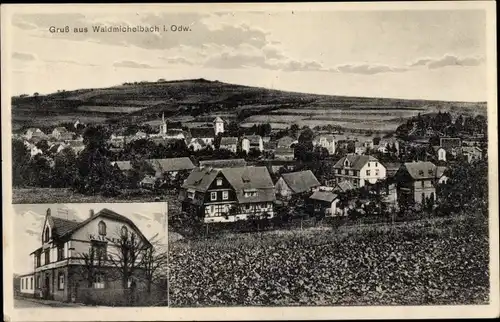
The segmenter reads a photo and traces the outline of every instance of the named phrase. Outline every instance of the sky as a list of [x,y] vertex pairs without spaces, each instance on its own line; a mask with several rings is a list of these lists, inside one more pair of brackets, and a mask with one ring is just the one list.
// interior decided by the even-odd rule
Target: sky
[[112,203],[104,204],[92,203],[44,204],[17,204],[13,205],[14,211],[14,233],[15,231],[14,240],[14,272],[20,274],[30,273],[33,269],[31,260],[30,253],[41,246],[41,236],[47,208],[51,208],[51,215],[66,218],[66,214],[80,221],[87,219],[92,208],[97,213],[105,207],[132,220],[137,227],[139,228],[146,238],[150,239],[157,234],[160,239],[162,236],[162,218],[167,215],[167,207],[166,203],[160,202],[155,203]]
[[[295,10],[285,11],[206,11],[206,13],[180,12],[161,10],[82,12],[74,9],[74,13],[56,13],[16,14],[11,17],[12,32],[10,37],[12,94],[48,93],[63,90],[112,86],[132,81],[155,81],[160,78],[168,80],[198,78],[291,91],[339,95],[473,101],[487,101],[486,58],[486,13],[482,10],[318,11]],[[92,31],[92,26],[140,26],[159,26],[160,32],[97,33]],[[71,28],[69,33],[50,33],[50,26]],[[163,26],[183,26],[191,31],[163,31]],[[88,33],[75,33],[74,28],[86,28]]]

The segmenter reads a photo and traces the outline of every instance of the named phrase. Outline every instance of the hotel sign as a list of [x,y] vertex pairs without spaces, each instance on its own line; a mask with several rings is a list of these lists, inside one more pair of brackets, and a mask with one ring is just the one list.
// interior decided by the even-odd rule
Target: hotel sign
[[110,237],[103,236],[101,235],[89,234],[89,239],[92,241],[109,242],[115,243],[119,243],[120,241],[119,239]]

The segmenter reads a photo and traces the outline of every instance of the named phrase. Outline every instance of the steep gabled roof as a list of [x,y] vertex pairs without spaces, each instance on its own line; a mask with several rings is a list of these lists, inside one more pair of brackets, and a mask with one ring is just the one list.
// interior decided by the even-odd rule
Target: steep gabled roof
[[181,157],[179,158],[155,159],[150,159],[146,160],[154,169],[155,171],[163,173],[166,172],[170,172],[184,170],[191,170],[195,168],[195,167],[190,158],[186,157]]
[[338,189],[334,189],[342,192],[344,192],[355,189],[351,182],[344,180],[342,181],[335,186],[339,188]]
[[316,191],[308,198],[315,200],[323,201],[328,202],[333,202],[338,196],[337,194],[327,191]]
[[319,182],[312,172],[312,171],[308,170],[306,171],[295,172],[282,174],[282,178],[291,190],[295,193],[300,193],[308,191],[312,188],[320,186]]
[[110,164],[115,165],[122,171],[127,171],[132,169],[132,166],[130,161],[115,161]]
[[104,208],[97,213],[83,221],[78,223],[69,229],[69,226],[65,233],[60,236],[63,237],[69,236],[77,230],[86,225],[97,218],[102,217],[118,221],[124,222],[128,224],[138,233],[142,240],[146,242],[147,245],[151,246],[151,245],[147,238],[143,234],[140,229],[136,226],[134,222],[128,218],[113,211],[107,208]]
[[437,166],[436,169],[436,176],[437,178],[441,178],[444,174],[447,169],[447,167],[445,166]]
[[224,122],[218,115],[214,120],[213,122],[215,123],[216,122]]
[[350,169],[359,170],[368,162],[378,162],[378,160],[372,156],[364,155],[360,155],[350,154],[340,159],[334,166],[334,168],[343,169],[344,167],[344,163],[347,159],[348,160],[350,165],[349,167]]
[[246,160],[242,159],[221,159],[219,160],[210,160],[200,161],[199,163],[200,167],[225,168],[232,167],[243,167],[247,165],[247,164]]
[[257,135],[248,135],[243,137],[245,138],[243,139],[248,139],[251,145],[252,144],[260,144],[261,139],[262,140],[261,136]]
[[[217,169],[209,168],[197,168],[193,170],[182,186],[185,189],[191,189],[202,192],[206,192],[215,178],[220,173],[225,177],[236,193],[238,201],[242,203],[263,202],[275,201],[274,186],[266,167],[241,167]],[[245,192],[253,191],[257,192],[255,195],[245,196]]]
[[411,177],[416,180],[419,179],[425,179],[436,178],[436,167],[432,162],[424,161],[421,161],[417,162],[410,162],[404,163],[404,167]]
[[229,145],[237,145],[238,143],[238,138],[236,137],[222,137],[221,139],[220,146]]

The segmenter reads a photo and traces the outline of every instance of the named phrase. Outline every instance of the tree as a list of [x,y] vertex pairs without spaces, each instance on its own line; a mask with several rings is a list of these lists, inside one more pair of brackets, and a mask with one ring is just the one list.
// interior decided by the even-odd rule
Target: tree
[[49,147],[47,140],[42,140],[37,143],[36,142],[36,147],[41,150],[45,152],[46,151],[50,148]]
[[146,288],[149,295],[151,292],[152,286],[155,282],[166,279],[167,275],[168,254],[168,250],[164,247],[157,238],[155,235],[149,242],[153,245],[144,249],[142,257],[143,261],[144,275],[146,283]]
[[27,184],[27,179],[28,165],[30,158],[30,154],[28,149],[22,140],[14,139],[12,141],[12,176],[13,186],[17,187]]
[[77,160],[76,155],[70,147],[66,147],[59,154],[55,156],[54,161],[54,166],[52,172],[52,176],[55,187],[73,187],[78,178]]
[[100,274],[104,266],[106,259],[102,254],[102,253],[98,251],[96,247],[90,245],[88,252],[79,254],[80,259],[83,261],[82,265],[78,265],[78,272],[81,277],[87,282],[87,287],[89,288],[93,287],[93,283],[97,280],[96,279],[97,274]]
[[53,186],[51,166],[49,161],[44,155],[36,154],[28,163],[28,178],[29,176],[28,182],[31,186],[42,187],[49,187]]
[[[125,292],[129,288],[128,283],[132,281],[132,279],[137,277],[136,274],[142,269],[144,269],[145,257],[145,253],[149,247],[153,246],[147,241],[142,240],[135,232],[117,232],[116,234],[119,238],[114,238],[108,257],[110,263],[115,269],[118,275],[118,277]],[[135,289],[131,287],[129,295],[134,296]],[[129,297],[129,302],[132,300]]]
[[381,140],[382,139],[378,136],[377,136],[373,138],[373,144],[375,145],[379,145],[379,144]]

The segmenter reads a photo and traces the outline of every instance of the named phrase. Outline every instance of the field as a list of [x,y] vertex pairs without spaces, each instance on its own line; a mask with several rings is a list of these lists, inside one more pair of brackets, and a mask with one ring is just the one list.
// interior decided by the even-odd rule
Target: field
[[[311,126],[331,124],[340,125],[348,129],[391,131],[408,118],[419,113],[435,112],[439,110],[471,114],[486,114],[486,104],[482,102],[454,102],[362,97],[352,97],[329,95],[322,95],[274,90],[263,88],[239,85],[201,79],[160,82],[139,82],[104,88],[67,91],[44,95],[12,98],[13,128],[47,125],[73,121],[77,118],[86,124],[103,123],[110,119],[124,123],[145,124],[157,124],[159,115],[163,112],[169,121],[198,122],[200,118],[216,115],[225,115],[224,119],[237,120],[245,127],[268,122],[275,128],[285,128],[296,122],[299,126]],[[186,123],[187,127],[197,124]],[[198,115],[194,121],[192,115]]]
[[450,218],[436,218],[403,224],[393,227],[381,225],[353,226],[347,227],[268,232],[264,233],[221,235],[208,240],[179,240],[170,244],[170,260],[169,291],[170,305],[178,307],[211,306],[238,306],[351,305],[423,305],[484,304],[489,302],[488,245],[487,230],[484,218],[467,215]]
[[73,191],[67,188],[14,188],[12,194],[12,204],[19,204],[50,203],[97,203],[120,202],[145,202],[168,201],[169,196],[163,196],[159,199],[155,195],[142,191],[135,190],[131,191],[124,190],[122,194],[116,197],[106,197],[99,195],[84,195]]

